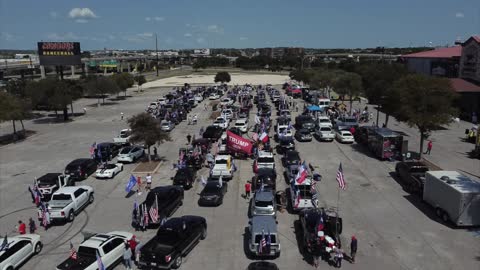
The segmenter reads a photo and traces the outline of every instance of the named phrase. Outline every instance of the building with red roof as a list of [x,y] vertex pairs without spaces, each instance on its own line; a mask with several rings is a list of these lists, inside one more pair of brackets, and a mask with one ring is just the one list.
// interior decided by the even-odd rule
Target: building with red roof
[[409,71],[422,74],[429,75],[453,78],[458,76],[458,70],[463,47],[458,45],[457,46],[441,48],[415,53],[404,55],[400,57],[406,64]]
[[466,41],[462,44],[462,53],[460,63],[460,77],[474,82],[480,83],[480,36],[472,36]]

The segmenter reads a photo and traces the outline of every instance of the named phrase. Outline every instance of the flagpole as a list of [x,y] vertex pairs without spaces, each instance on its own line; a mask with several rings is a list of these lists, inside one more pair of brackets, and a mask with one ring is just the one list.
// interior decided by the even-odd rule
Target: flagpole
[[340,192],[340,188],[338,188],[337,195],[337,206],[336,213],[335,230],[335,237],[339,236],[338,235],[338,224],[339,210],[339,206]]

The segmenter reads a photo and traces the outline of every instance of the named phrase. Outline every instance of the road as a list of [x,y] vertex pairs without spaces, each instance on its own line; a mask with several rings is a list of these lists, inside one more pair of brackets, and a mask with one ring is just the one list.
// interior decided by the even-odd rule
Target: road
[[[358,146],[313,141],[308,143],[296,143],[302,157],[324,176],[317,188],[320,196],[320,204],[324,206],[338,206],[344,221],[342,240],[346,248],[353,233],[360,241],[356,264],[344,263],[344,269],[477,269],[480,262],[480,239],[478,232],[464,229],[453,229],[437,220],[432,210],[416,197],[406,193],[390,175],[395,163],[379,161],[367,154]],[[126,121],[120,121],[120,111],[127,117],[142,111],[149,102],[162,95],[170,89],[151,89],[127,99],[111,105],[88,109],[87,114],[67,123],[26,123],[27,127],[37,130],[37,134],[22,142],[0,147],[0,234],[15,235],[14,227],[20,219],[24,221],[36,216],[27,188],[34,178],[49,172],[61,172],[72,159],[88,156],[89,146],[94,142],[111,141],[113,136],[121,129],[127,127]],[[245,269],[251,261],[245,254],[245,242],[244,235],[248,222],[247,212],[249,204],[242,196],[244,183],[253,176],[251,160],[235,162],[239,170],[231,181],[223,205],[216,208],[202,208],[197,205],[201,184],[197,182],[191,190],[185,192],[184,205],[177,210],[175,216],[190,214],[204,216],[208,223],[208,237],[197,246],[185,259],[182,269]],[[87,184],[95,188],[95,202],[79,214],[73,223],[54,227],[45,232],[41,227],[39,231],[45,246],[41,254],[29,260],[21,269],[51,269],[68,256],[70,241],[76,248],[82,240],[82,231],[105,232],[116,230],[132,231],[130,218],[134,200],[143,201],[146,195],[125,198],[125,186],[135,165],[126,165],[124,171],[111,180],[97,180],[92,177],[78,184]],[[205,127],[211,123],[210,115],[201,105],[193,110],[199,115],[199,123],[195,125],[180,124],[171,133],[172,141],[159,146],[159,154],[166,160],[153,176],[153,186],[170,184],[174,171],[170,169],[178,154],[178,148],[186,144],[186,133],[197,134],[201,126]],[[297,216],[284,212],[278,214],[280,240],[282,247],[281,256],[273,261],[282,269],[313,269],[300,253],[294,225]],[[337,202],[338,188],[335,178],[340,161],[344,168],[347,190],[341,192]],[[287,188],[282,172],[281,155],[276,154],[277,189]],[[154,235],[154,229],[143,232],[134,232],[143,243]],[[82,100],[77,106],[82,107],[93,100]],[[255,108],[250,115],[250,123],[254,122]],[[319,268],[331,267],[322,261]],[[200,174],[207,175],[207,169],[201,169]],[[120,265],[115,269],[125,269]]]

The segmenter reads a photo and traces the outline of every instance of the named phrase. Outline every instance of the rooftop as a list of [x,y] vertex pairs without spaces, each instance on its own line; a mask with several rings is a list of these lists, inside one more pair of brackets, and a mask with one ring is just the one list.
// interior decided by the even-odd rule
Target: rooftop
[[455,46],[453,47],[440,48],[432,50],[404,55],[400,56],[403,58],[446,58],[461,57],[462,50],[462,46]]
[[458,78],[451,78],[450,81],[454,90],[459,93],[471,92],[475,92],[480,93],[480,86],[474,84],[462,79]]

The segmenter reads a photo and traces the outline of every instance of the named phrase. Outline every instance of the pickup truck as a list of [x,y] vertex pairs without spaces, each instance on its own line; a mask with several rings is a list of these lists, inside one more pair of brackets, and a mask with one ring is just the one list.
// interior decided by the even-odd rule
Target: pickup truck
[[344,128],[350,129],[351,127],[358,128],[359,125],[355,117],[351,117],[347,116],[346,117],[340,116],[342,117],[338,117],[335,121],[335,127],[339,129],[342,127],[342,129],[346,129]]
[[77,260],[70,257],[55,267],[58,270],[94,270],[98,269],[98,265],[96,257],[98,253],[105,268],[106,269],[112,269],[122,261],[125,248],[125,242],[132,239],[133,235],[132,233],[119,231],[113,231],[113,232],[102,234],[95,234],[91,237],[84,240],[77,249]]
[[119,136],[113,138],[113,141],[114,143],[124,145],[129,144],[129,142],[131,135],[131,129],[122,129],[120,132]]
[[292,212],[297,212],[304,209],[313,208],[318,204],[318,200],[314,201],[312,190],[312,184],[314,180],[309,176],[308,176],[302,184],[297,184],[295,180],[291,181],[289,192],[291,201],[290,200]]
[[69,175],[65,175],[60,173],[48,173],[35,180],[35,183],[41,195],[41,201],[49,201],[53,193],[59,189],[68,186],[74,186],[75,182],[71,179]]
[[395,170],[397,175],[403,183],[405,188],[408,192],[422,194],[425,181],[425,175],[428,170],[429,172],[429,167],[425,163],[418,161],[407,161],[403,162],[400,162],[396,164]]
[[[72,222],[77,214],[90,203],[93,203],[94,199],[93,193],[93,188],[89,186],[74,186],[70,187],[64,187],[58,190],[53,194],[49,203],[48,204],[48,209],[50,214],[50,218],[54,221],[56,220],[59,221]],[[39,218],[41,220],[42,213],[40,209],[38,212]]]
[[207,224],[205,218],[198,216],[183,216],[169,219],[158,229],[157,234],[140,248],[140,256],[138,264],[139,269],[176,269],[180,267],[185,256],[202,240],[206,238],[207,234]]
[[233,176],[233,170],[232,159],[231,155],[217,155],[215,158],[215,162],[211,172],[211,177],[214,178],[218,178],[222,176],[224,180],[227,179],[231,179]]

